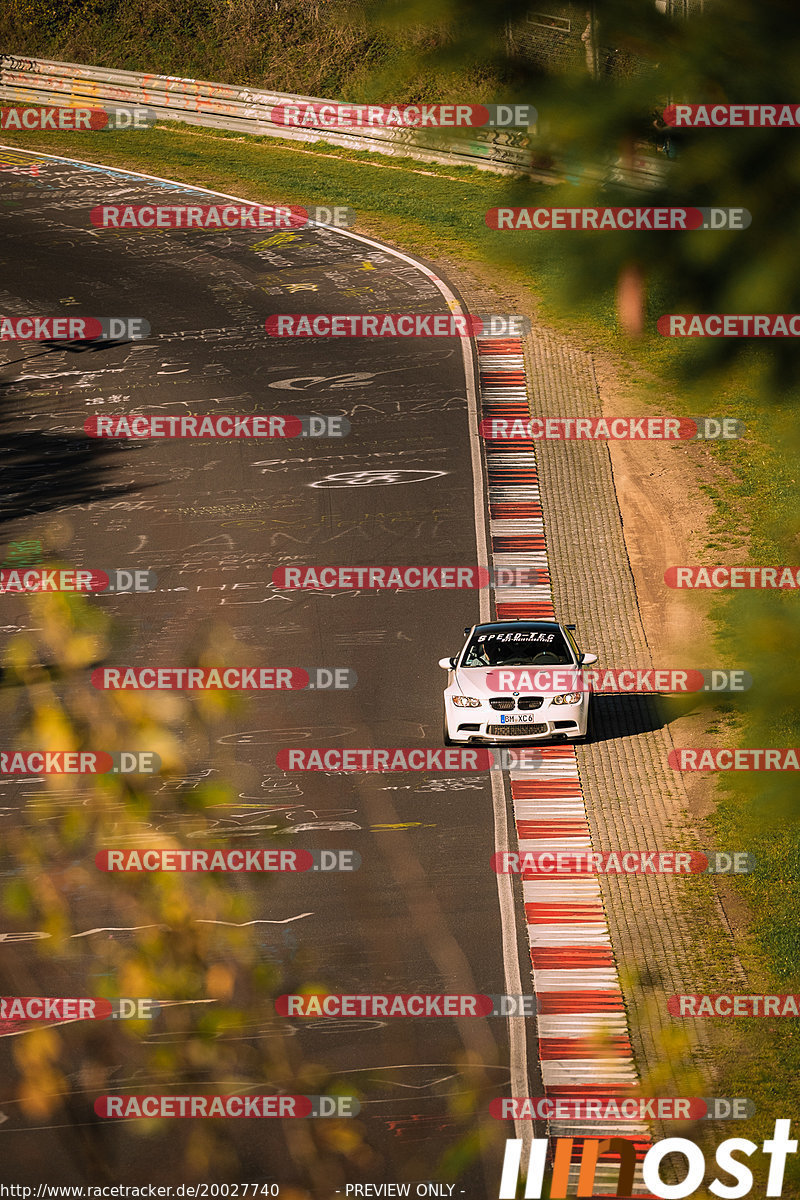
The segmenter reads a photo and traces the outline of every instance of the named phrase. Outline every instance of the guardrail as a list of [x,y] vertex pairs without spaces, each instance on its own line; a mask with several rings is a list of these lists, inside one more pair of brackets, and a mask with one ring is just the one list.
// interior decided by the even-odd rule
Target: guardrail
[[[480,128],[453,136],[448,131],[387,128],[332,129],[313,125],[300,128],[277,123],[270,118],[275,107],[301,102],[316,106],[341,103],[326,99],[258,90],[219,83],[0,54],[0,101],[28,104],[59,104],[70,106],[136,105],[151,108],[159,118],[215,128],[308,143],[322,141],[337,146],[449,165],[466,165],[504,174],[524,174],[553,184],[564,179],[565,172],[537,165],[535,146],[527,131]],[[592,169],[591,176],[644,191],[660,183],[664,168],[657,159],[641,155],[630,168],[615,163],[610,169]]]

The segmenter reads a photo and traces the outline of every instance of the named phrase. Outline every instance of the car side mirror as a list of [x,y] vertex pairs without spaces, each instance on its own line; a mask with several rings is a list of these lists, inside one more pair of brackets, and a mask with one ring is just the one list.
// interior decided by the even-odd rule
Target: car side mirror
[[588,666],[598,662],[598,655],[591,653],[585,653],[581,655],[579,666]]
[[445,657],[440,659],[438,664],[441,668],[446,669],[453,669],[456,664],[456,659],[453,657]]

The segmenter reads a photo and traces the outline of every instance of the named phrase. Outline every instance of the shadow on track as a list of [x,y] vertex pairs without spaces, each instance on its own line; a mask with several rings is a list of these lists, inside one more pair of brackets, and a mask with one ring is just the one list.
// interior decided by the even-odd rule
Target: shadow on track
[[121,341],[94,341],[42,342],[48,349],[0,364],[0,523],[8,523],[29,516],[56,510],[70,505],[117,497],[142,490],[130,484],[112,485],[110,480],[116,454],[138,448],[124,440],[92,439],[77,428],[75,434],[37,429],[19,430],[10,395],[4,405],[4,389],[36,391],[43,385],[41,379],[19,380],[13,367],[55,353],[97,353],[129,343]]

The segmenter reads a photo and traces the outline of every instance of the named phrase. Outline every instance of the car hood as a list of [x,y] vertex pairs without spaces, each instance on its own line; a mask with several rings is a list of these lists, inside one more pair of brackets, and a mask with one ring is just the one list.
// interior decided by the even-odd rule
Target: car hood
[[[462,667],[454,670],[454,683],[464,694],[480,699],[486,699],[492,697],[509,696],[513,693],[497,688],[497,667]],[[507,668],[515,670],[529,670],[532,676],[538,668]],[[554,668],[561,670],[574,670],[574,667]],[[535,694],[529,689],[524,689],[525,694]]]
[[[489,667],[460,667],[454,670],[454,684],[464,694],[480,699],[514,695],[509,691],[498,687],[497,676],[498,670],[503,669],[528,672],[532,679],[538,671],[568,672],[572,674],[581,670],[575,663],[566,665],[550,667],[511,667],[507,668]],[[523,695],[553,695],[553,688],[536,689],[532,688],[521,688]]]

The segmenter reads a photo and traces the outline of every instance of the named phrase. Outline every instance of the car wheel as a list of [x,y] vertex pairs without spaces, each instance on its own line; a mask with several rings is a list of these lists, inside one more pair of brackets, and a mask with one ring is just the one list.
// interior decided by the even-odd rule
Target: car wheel
[[575,743],[583,745],[591,743],[593,739],[593,706],[590,702],[588,710],[587,717],[586,733],[582,736],[571,740]]
[[453,746],[457,744],[450,737],[448,733],[448,728],[446,718],[443,718],[443,726],[442,739],[445,746]]

